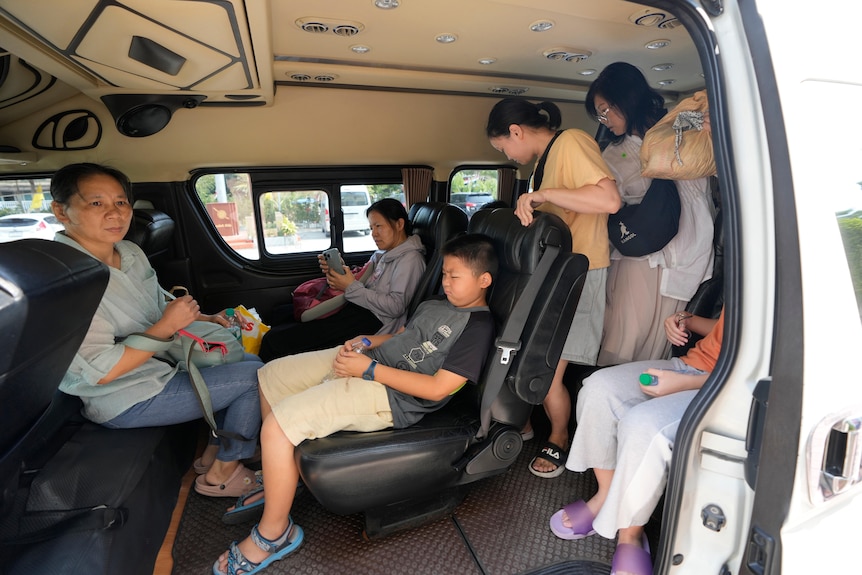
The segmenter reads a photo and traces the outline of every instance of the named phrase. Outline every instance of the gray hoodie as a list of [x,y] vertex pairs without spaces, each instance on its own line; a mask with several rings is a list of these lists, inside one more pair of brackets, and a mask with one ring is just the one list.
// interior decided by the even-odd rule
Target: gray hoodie
[[373,278],[365,285],[356,280],[345,289],[345,298],[349,301],[373,312],[383,325],[378,333],[383,334],[394,333],[406,323],[406,312],[411,300],[415,293],[426,266],[424,255],[425,249],[419,237],[411,234],[404,243],[388,251],[377,250],[370,259],[374,262]]

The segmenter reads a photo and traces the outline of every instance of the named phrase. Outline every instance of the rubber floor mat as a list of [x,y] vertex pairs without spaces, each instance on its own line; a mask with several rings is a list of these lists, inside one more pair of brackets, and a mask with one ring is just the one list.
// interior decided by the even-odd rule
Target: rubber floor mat
[[[518,459],[505,474],[475,483],[464,501],[451,516],[421,527],[370,541],[362,537],[363,521],[361,515],[339,516],[325,511],[306,490],[298,496],[292,513],[295,521],[305,530],[305,542],[296,552],[265,570],[265,574],[345,575],[506,575],[571,572],[587,575],[608,573],[615,542],[595,535],[579,541],[565,541],[554,536],[547,527],[550,516],[563,505],[577,498],[588,497],[596,490],[592,473],[579,474],[567,472],[551,480],[529,474],[527,467],[539,446],[539,441],[526,442]],[[193,492],[188,497],[173,549],[174,575],[211,573],[212,564],[231,542],[247,535],[253,522],[228,527],[221,522],[221,514],[233,502],[226,498],[208,498]],[[570,571],[559,571],[568,565]]]

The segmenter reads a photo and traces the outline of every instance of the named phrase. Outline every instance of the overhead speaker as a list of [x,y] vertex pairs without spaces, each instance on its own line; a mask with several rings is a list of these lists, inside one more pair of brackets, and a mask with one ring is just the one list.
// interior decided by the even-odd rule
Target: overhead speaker
[[108,108],[115,120],[118,131],[124,135],[131,137],[143,137],[150,136],[160,131],[167,126],[176,110],[182,108],[195,108],[206,96],[174,95],[138,95],[122,94],[102,96],[102,100]]
[[123,134],[132,137],[144,137],[152,135],[163,129],[169,122],[173,112],[165,106],[158,104],[145,104],[127,111],[116,120],[117,129]]

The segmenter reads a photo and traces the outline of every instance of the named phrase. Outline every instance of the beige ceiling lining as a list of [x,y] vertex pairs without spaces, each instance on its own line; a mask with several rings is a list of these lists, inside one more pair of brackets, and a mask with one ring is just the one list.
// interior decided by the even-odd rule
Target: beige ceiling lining
[[[258,73],[243,0],[214,1],[198,0],[120,0],[110,3],[93,0],[86,2],[49,2],[38,0],[25,3],[0,0],[0,10],[6,10],[24,25],[33,28],[56,52],[31,42],[29,51],[52,55],[50,60],[40,57],[38,67],[77,87],[94,98],[117,90],[174,93],[183,89],[196,93],[204,92],[209,101],[227,100],[227,96],[241,94],[260,97],[262,101],[271,102],[273,90],[270,70]],[[177,73],[173,75],[130,57],[129,50],[134,36],[144,38],[185,59]],[[46,25],[34,15],[41,11],[55,8],[63,16],[63,26],[57,25],[58,19],[53,19]],[[269,68],[270,54],[268,49],[263,64]],[[26,54],[28,50],[20,50],[13,40],[17,54]],[[260,77],[270,78],[263,89]],[[41,29],[36,30],[29,22],[38,22]]]
[[[131,12],[109,6],[97,19],[76,48],[75,52],[83,66],[90,62],[100,64],[101,75],[110,83],[127,88],[136,88],[134,78],[139,77],[161,83],[174,88],[192,86],[204,78],[214,74],[231,64],[232,58],[215,50],[196,39],[185,36]],[[176,76],[167,74],[129,57],[129,49],[134,36],[144,37],[187,59]],[[249,87],[244,78],[241,84],[224,87],[230,90],[241,90]],[[104,51],[104,45],[116,46],[116,50]]]

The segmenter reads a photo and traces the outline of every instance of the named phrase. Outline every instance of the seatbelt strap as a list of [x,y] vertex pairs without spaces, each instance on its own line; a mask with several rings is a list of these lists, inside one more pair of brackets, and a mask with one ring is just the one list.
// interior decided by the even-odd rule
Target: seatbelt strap
[[480,414],[481,425],[476,435],[476,440],[481,440],[487,435],[491,421],[491,408],[505,381],[512,360],[521,347],[521,337],[523,329],[538,293],[561,249],[559,245],[546,245],[544,253],[509,315],[507,319],[502,333],[496,340],[496,351],[486,377],[486,384],[481,403]]

